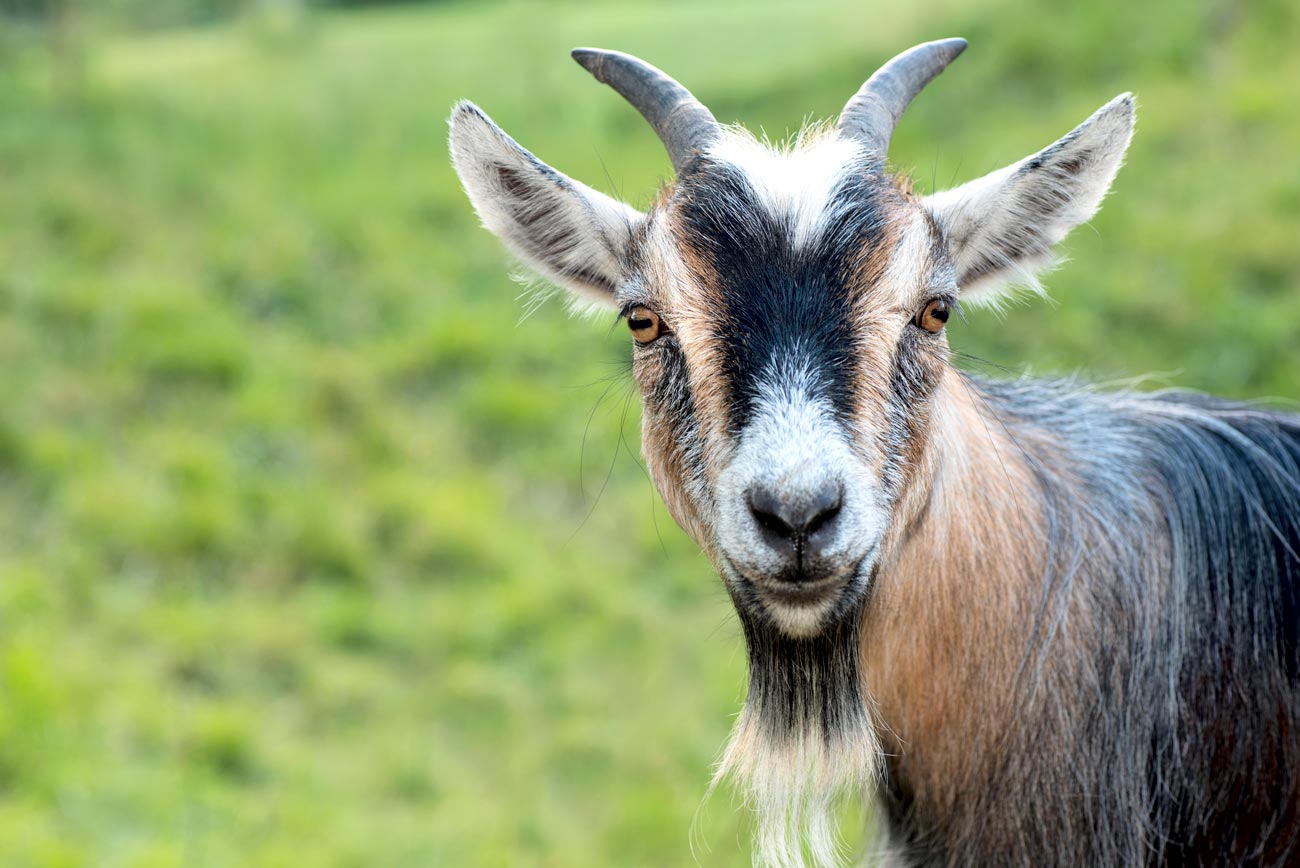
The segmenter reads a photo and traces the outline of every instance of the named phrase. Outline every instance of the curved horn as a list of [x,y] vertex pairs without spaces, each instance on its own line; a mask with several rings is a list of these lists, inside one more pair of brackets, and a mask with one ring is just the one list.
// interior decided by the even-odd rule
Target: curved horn
[[635,57],[620,52],[578,47],[571,52],[573,58],[599,81],[612,87],[645,117],[665,145],[675,171],[680,175],[688,161],[718,136],[719,126],[711,112],[679,83],[658,69]]
[[862,142],[883,163],[895,127],[910,102],[920,91],[966,48],[967,41],[958,37],[920,44],[896,56],[877,71],[846,104],[837,123],[837,129],[846,137]]

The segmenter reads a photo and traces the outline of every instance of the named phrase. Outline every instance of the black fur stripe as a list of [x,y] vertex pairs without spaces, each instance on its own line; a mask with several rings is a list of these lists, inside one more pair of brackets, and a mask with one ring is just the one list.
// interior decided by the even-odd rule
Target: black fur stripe
[[852,315],[854,278],[865,252],[876,249],[885,241],[886,197],[898,194],[884,178],[861,171],[847,175],[829,201],[825,233],[800,248],[794,245],[795,227],[786,216],[771,214],[742,172],[730,164],[706,160],[682,183],[681,216],[686,242],[712,267],[718,282],[717,322],[723,348],[722,364],[729,395],[729,421],[732,432],[742,432],[752,416],[764,381],[779,362],[787,372],[798,364],[814,374],[813,387],[845,421],[853,414],[857,357]]

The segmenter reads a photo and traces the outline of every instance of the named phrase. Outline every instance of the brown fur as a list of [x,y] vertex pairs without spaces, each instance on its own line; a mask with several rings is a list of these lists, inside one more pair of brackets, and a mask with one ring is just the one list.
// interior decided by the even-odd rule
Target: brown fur
[[[984,776],[1012,713],[1012,681],[1019,661],[1012,650],[1024,646],[1037,573],[1032,569],[1043,533],[1037,516],[1020,511],[1031,505],[1017,501],[1012,492],[1026,483],[1027,470],[1017,459],[1017,450],[1001,433],[991,430],[958,375],[950,370],[940,384],[932,436],[902,502],[863,624],[862,649],[863,679],[876,707],[886,751],[914,789],[932,795],[936,802],[922,807],[936,817],[952,815],[958,795]],[[957,529],[947,523],[955,513],[980,517]],[[963,511],[948,510],[947,505],[963,502]],[[1020,541],[1019,548],[1006,548],[1008,538]]]
[[[704,470],[711,487],[725,462],[729,440],[725,427],[727,395],[724,382],[716,373],[718,344],[727,337],[718,333],[713,312],[721,306],[717,279],[710,262],[690,245],[673,216],[668,198],[671,186],[662,190],[650,223],[654,226],[643,240],[640,257],[647,284],[663,295],[656,303],[681,350],[686,363],[695,416],[701,428],[696,444],[704,446]],[[643,353],[632,368],[641,391],[647,398],[643,421],[643,448],[651,474],[671,514],[695,539],[706,543],[714,535],[706,530],[707,520],[697,509],[684,485],[692,472],[685,459],[685,445],[678,440],[681,419],[667,418],[652,396],[663,379],[662,359],[655,351]]]

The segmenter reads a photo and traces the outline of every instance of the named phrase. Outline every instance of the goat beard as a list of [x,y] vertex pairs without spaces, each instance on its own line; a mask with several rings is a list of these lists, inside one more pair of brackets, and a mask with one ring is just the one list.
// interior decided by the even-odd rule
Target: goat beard
[[841,864],[844,849],[835,819],[845,798],[865,791],[876,779],[882,752],[869,715],[859,670],[860,629],[865,601],[858,601],[814,637],[790,638],[762,615],[737,606],[750,658],[747,700],[722,757],[710,791],[726,778],[732,780],[756,815],[755,864],[775,868],[803,868],[805,847],[814,866],[829,868]]

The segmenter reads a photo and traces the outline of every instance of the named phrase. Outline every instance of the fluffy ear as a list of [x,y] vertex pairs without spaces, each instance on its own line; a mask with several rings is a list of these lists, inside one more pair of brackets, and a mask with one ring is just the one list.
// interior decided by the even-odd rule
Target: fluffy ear
[[465,189],[483,224],[506,243],[526,264],[551,281],[578,294],[583,301],[609,306],[621,273],[621,261],[633,232],[644,216],[639,212],[558,172],[521,147],[471,102],[460,102],[450,117],[450,146],[453,163]]
[[1008,282],[1025,282],[1035,286],[1034,269],[1051,262],[1051,249],[1075,227],[1093,216],[1115,177],[1133,133],[1135,103],[1131,94],[1123,94],[1105,105],[1070,133],[1036,155],[979,179],[927,198],[926,204],[946,237],[963,300],[992,300]]

